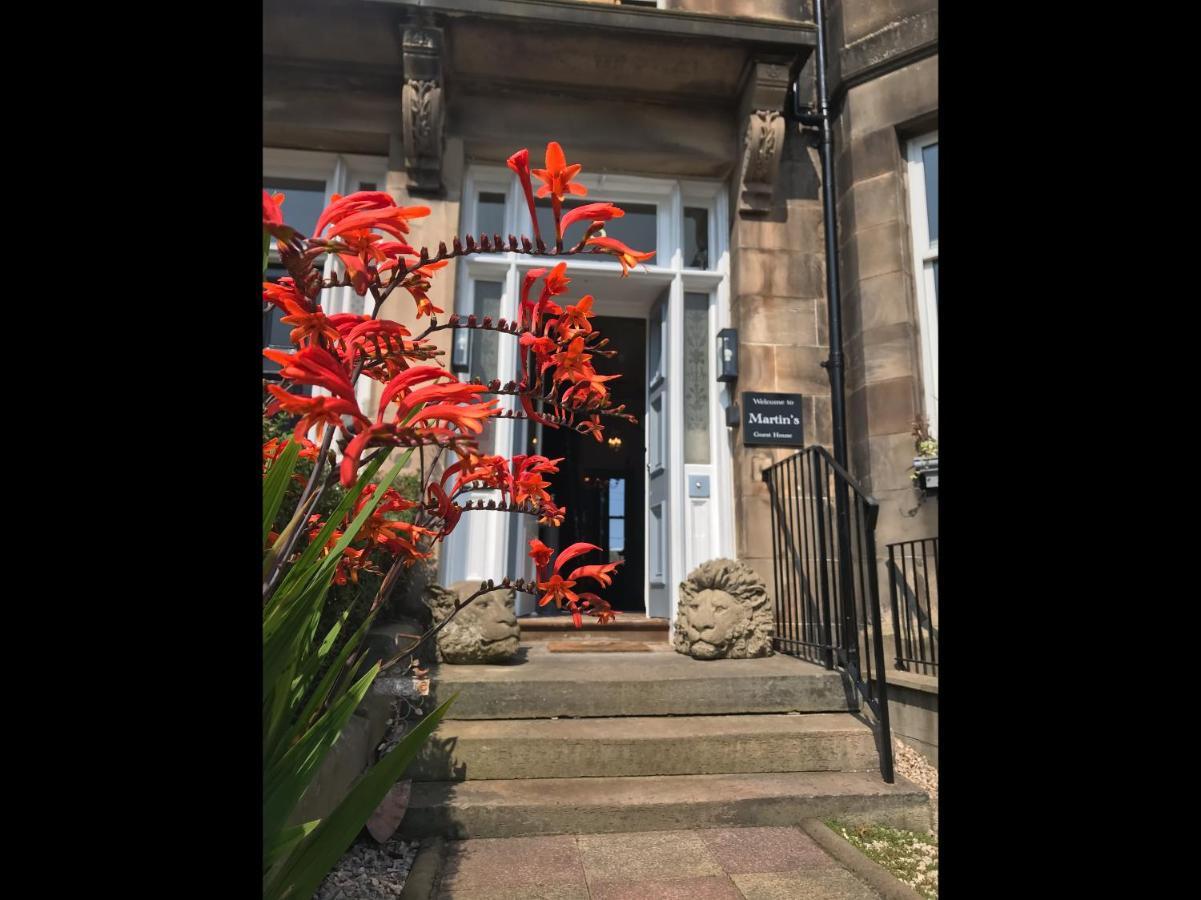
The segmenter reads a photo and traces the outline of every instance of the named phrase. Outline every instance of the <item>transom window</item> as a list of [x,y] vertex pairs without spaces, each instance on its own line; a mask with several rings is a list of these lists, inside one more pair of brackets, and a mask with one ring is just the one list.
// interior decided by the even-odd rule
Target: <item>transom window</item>
[[931,434],[937,438],[938,418],[938,315],[939,311],[938,278],[939,205],[938,134],[934,132],[910,141],[908,145],[908,172],[914,271],[921,341],[925,410]]

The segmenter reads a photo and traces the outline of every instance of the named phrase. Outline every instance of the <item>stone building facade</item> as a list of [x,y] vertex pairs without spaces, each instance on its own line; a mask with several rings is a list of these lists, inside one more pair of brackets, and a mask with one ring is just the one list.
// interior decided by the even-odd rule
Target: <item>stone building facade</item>
[[[653,616],[674,614],[675,585],[697,564],[723,555],[747,560],[771,583],[771,516],[761,469],[796,450],[743,446],[741,428],[726,426],[726,410],[745,390],[801,394],[805,444],[832,444],[825,250],[818,142],[793,116],[795,83],[802,105],[812,100],[816,37],[810,0],[288,0],[264,0],[264,181],[298,197],[383,185],[400,203],[421,203],[433,211],[417,230],[431,244],[465,232],[518,233],[528,219],[504,160],[523,146],[538,164],[547,140],[557,140],[583,169],[591,197],[626,206],[629,244],[657,252],[644,272],[618,280],[616,263],[569,262],[573,298],[589,292],[629,346],[625,381],[634,384],[644,424],[620,446],[581,449],[578,502],[595,507],[611,546],[636,572],[623,589]],[[937,535],[937,500],[921,498],[908,476],[914,454],[913,421],[921,414],[937,422],[937,8],[934,0],[831,0],[828,6],[829,85],[833,107],[850,466],[853,473],[881,502],[877,544]],[[512,315],[521,273],[535,262],[498,255],[463,261],[437,278],[430,298],[446,311]],[[525,574],[523,547],[532,533],[498,515],[453,535],[443,553],[444,581]],[[503,421],[488,436],[498,451],[527,452],[558,439]],[[738,330],[740,373],[735,383],[717,382],[716,335],[724,327]],[[440,332],[450,358],[512,367],[512,347],[479,343],[458,349]],[[346,288],[325,299],[327,310],[356,310],[357,299]],[[413,324],[408,297],[390,300],[385,316]],[[915,230],[914,219],[934,209],[933,227]],[[913,177],[928,171],[917,203]]]

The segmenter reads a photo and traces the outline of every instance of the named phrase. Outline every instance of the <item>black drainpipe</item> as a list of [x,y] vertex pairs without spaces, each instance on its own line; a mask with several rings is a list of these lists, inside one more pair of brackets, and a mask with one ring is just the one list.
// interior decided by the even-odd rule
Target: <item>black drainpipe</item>
[[826,78],[826,44],[824,0],[814,0],[814,16],[817,32],[817,49],[816,81],[818,110],[816,114],[800,108],[800,82],[794,84],[794,113],[802,125],[820,127],[823,201],[823,215],[825,238],[829,345],[829,358],[821,364],[828,372],[831,388],[833,447],[835,460],[848,471],[844,374],[836,215],[834,167],[832,153],[832,134]]

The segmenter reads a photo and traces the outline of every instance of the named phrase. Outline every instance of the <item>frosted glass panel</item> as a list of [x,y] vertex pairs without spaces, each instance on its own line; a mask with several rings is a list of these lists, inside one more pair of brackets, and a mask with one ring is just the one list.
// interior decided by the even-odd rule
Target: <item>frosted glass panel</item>
[[684,418],[685,462],[691,464],[709,464],[710,458],[709,421],[709,387],[710,383],[709,364],[710,349],[709,328],[709,295],[701,293],[686,293],[684,316]]

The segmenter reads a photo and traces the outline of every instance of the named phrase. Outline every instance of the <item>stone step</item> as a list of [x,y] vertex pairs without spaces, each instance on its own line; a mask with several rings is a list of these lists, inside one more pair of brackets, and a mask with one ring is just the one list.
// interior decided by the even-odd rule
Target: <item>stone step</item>
[[409,769],[410,778],[423,782],[517,778],[532,779],[571,778],[583,775],[598,777],[828,771],[871,771],[879,765],[871,728],[848,713],[820,713],[804,715],[773,714],[706,716],[589,718],[585,719],[443,721]]
[[672,830],[716,827],[797,825],[805,818],[835,818],[854,823],[869,822],[925,831],[931,825],[927,794],[898,775],[894,785],[884,784],[878,772],[849,773],[812,772],[780,774],[745,774],[497,780],[414,783],[407,812],[399,833],[407,839],[441,836],[455,839]]
[[517,619],[521,629],[521,641],[526,643],[550,640],[643,640],[668,642],[669,624],[667,619],[646,617],[642,615],[620,614],[615,621],[602,626],[589,622],[579,629],[575,628],[569,616],[530,616]]
[[447,719],[523,719],[677,715],[682,716],[798,712],[843,712],[859,710],[853,694],[844,689],[842,675],[782,654],[756,659],[696,660],[671,651],[621,654],[591,653],[551,653],[539,645],[524,645],[512,663],[496,665],[439,665],[432,670],[430,693],[437,704],[458,692]]

